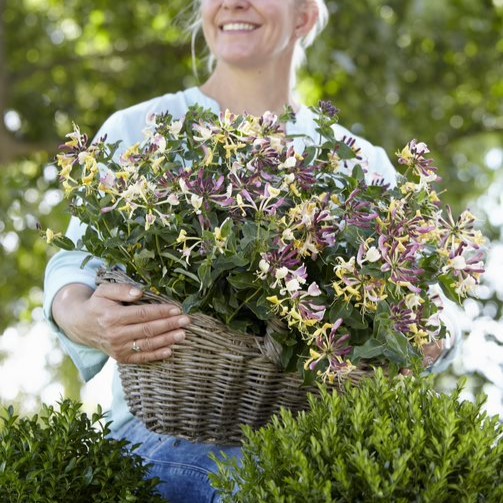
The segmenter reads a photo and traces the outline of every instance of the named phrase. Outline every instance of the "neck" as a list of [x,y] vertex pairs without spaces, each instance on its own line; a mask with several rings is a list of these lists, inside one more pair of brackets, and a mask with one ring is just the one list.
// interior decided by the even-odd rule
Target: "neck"
[[293,96],[290,86],[289,74],[286,79],[284,72],[271,71],[267,72],[262,69],[241,69],[231,68],[219,63],[209,78],[200,88],[205,94],[218,102],[222,110],[228,109],[232,112],[240,114],[244,112],[255,115],[261,115],[266,111],[280,114],[284,112],[285,106],[290,105],[296,112],[299,106]]

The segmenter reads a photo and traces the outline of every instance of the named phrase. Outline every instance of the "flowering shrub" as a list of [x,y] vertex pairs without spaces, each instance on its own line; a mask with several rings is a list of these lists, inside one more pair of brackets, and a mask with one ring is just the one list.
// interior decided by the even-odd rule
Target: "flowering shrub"
[[[284,123],[291,115],[277,116],[267,113],[261,117],[225,113],[218,116],[199,107],[191,107],[183,120],[175,120],[168,114],[151,117],[144,141],[115,156],[119,144],[110,145],[104,137],[92,145],[76,126],[57,157],[62,183],[74,214],[89,226],[77,246],[113,265],[122,264],[132,277],[182,302],[186,312],[205,312],[240,330],[260,334],[271,318],[283,320],[290,330],[275,335],[283,347],[282,362],[286,369],[299,364],[309,374],[330,380],[350,372],[360,360],[409,366],[420,355],[422,346],[445,335],[439,316],[442,300],[430,285],[438,283],[448,297],[458,302],[473,291],[483,270],[482,237],[474,227],[474,217],[467,211],[455,220],[449,210],[442,212],[433,184],[438,178],[425,144],[412,141],[397,155],[401,172],[394,187],[377,180],[369,185],[353,139],[336,140],[332,127],[337,119],[335,107],[324,102],[316,109],[318,141],[303,140],[303,148],[285,133]],[[75,244],[61,234],[48,230],[45,237],[62,248],[73,249]]]

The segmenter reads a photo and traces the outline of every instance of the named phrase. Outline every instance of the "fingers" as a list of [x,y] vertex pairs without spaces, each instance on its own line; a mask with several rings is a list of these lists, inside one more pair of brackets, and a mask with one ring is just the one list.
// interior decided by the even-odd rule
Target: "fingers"
[[129,284],[121,283],[108,283],[99,285],[93,295],[97,298],[104,298],[111,300],[122,302],[133,302],[138,300],[143,294],[142,290]]
[[123,326],[121,330],[114,329],[109,331],[104,342],[107,348],[106,352],[120,363],[142,363],[160,360],[167,358],[172,355],[171,346],[185,341],[185,332],[184,328],[190,323],[190,319],[184,315],[180,315],[167,319],[162,319],[147,323],[138,323],[134,325],[129,325]]
[[147,323],[157,320],[171,318],[182,314],[181,309],[172,304],[140,304],[138,305],[132,305],[124,306],[120,313],[121,319],[121,323],[129,325]]
[[181,342],[185,339],[185,335],[184,331],[180,330],[164,334],[155,337],[136,340],[129,344],[124,349],[123,363],[145,363],[162,360],[168,358],[173,354],[172,345]]
[[172,304],[130,304],[140,299],[143,294],[141,290],[125,284],[103,284],[98,287],[89,302],[90,306],[88,311],[93,314],[89,318],[95,321],[91,330],[98,338],[94,346],[105,352],[120,363],[144,363],[161,360],[170,357],[172,353],[171,346],[183,341],[185,337],[184,329],[190,322],[190,318],[182,313],[180,308]]
[[124,328],[123,335],[129,341],[144,339],[149,340],[157,337],[163,334],[168,344],[172,344],[183,341],[183,328],[190,324],[190,318],[185,315],[178,315],[167,318],[163,318],[141,323],[137,323],[133,325],[129,325]]
[[[148,320],[139,323],[137,318],[136,323],[122,325],[120,331],[116,332],[117,336],[113,341],[112,356],[120,363],[144,363],[161,360],[170,357],[172,353],[171,345],[183,342],[185,335],[184,328],[190,324],[190,317],[180,313],[180,309],[176,308],[169,311],[179,313],[163,318],[155,318],[150,321],[150,316],[158,316],[164,310],[160,309],[154,310],[147,309],[147,314],[143,313],[140,317]],[[141,306],[122,306],[122,312],[133,307]],[[151,306],[159,308],[159,304]]]

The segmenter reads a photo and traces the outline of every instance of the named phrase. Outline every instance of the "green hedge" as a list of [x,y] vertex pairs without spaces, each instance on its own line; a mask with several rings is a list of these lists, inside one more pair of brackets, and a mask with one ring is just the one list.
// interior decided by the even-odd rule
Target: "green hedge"
[[497,417],[491,419],[481,410],[482,402],[472,403],[460,400],[461,387],[450,396],[435,393],[431,379],[397,378],[390,380],[379,371],[374,378],[364,381],[359,388],[348,388],[343,396],[323,391],[320,399],[311,398],[311,411],[295,417],[285,410],[267,426],[255,432],[247,427],[242,465],[230,460],[219,462],[219,473],[212,477],[213,485],[221,492],[224,502],[245,503],[401,502],[488,502],[501,503],[503,499],[503,428]]
[[134,445],[130,449],[127,441],[119,441],[108,438],[109,429],[100,408],[91,418],[80,411],[80,404],[65,399],[59,405],[59,411],[51,406],[44,405],[41,413],[30,418],[18,418],[11,406],[3,411],[0,429],[0,501],[12,503],[63,502],[81,503],[100,502],[106,503],[119,502],[155,503],[165,501],[156,494],[157,479],[145,479],[148,469],[139,456],[134,454]]

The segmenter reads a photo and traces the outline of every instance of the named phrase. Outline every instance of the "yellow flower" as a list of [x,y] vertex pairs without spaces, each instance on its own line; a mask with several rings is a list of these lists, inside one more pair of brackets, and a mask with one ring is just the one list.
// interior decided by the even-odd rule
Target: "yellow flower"
[[139,150],[140,144],[136,143],[129,148],[123,153],[120,160],[126,164],[130,164],[128,163],[132,162],[131,158],[139,154]]
[[46,243],[50,244],[56,239],[62,236],[62,233],[60,232],[56,233],[52,230],[48,228],[45,232]]
[[412,334],[411,339],[416,346],[416,347],[420,348],[424,346],[426,344],[430,342],[428,333],[424,330],[423,329],[419,329],[415,323],[414,323],[410,325],[410,330]]
[[179,235],[176,240],[176,243],[184,243],[187,239],[187,232],[183,229],[181,229]]
[[54,232],[50,229],[47,229],[45,235],[46,233],[46,240],[48,244],[52,243],[52,240],[53,242],[55,236]]

